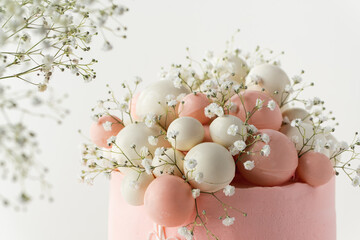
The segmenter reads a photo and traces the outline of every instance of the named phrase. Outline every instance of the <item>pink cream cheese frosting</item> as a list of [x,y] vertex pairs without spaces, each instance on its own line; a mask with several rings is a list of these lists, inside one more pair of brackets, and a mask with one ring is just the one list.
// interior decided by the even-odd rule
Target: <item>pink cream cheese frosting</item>
[[[234,210],[229,210],[229,215],[236,218],[234,224],[226,228],[218,217],[224,215],[223,209],[219,203],[214,197],[204,194],[197,199],[199,211],[205,210],[208,221],[207,227],[221,240],[336,240],[335,188],[335,176],[327,183],[316,188],[304,183],[293,183],[282,186],[270,187],[262,187],[246,185],[236,178],[232,184],[236,187],[235,194],[227,198],[220,190],[216,195],[224,202],[247,213],[246,217]],[[177,232],[177,228],[164,228],[164,238],[155,237],[154,224],[146,214],[143,206],[137,207],[131,206],[126,203],[121,195],[120,186],[123,175],[115,171],[111,177],[108,231],[108,240],[177,240],[184,240]],[[207,237],[203,227],[195,227],[194,240],[202,240],[213,239]]]

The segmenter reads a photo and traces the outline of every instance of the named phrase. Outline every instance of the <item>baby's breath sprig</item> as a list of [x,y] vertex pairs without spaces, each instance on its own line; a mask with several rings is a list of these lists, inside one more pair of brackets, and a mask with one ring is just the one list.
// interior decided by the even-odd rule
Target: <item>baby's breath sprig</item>
[[42,191],[39,195],[43,198],[46,197],[51,201],[50,185],[46,180],[48,169],[36,160],[40,152],[40,148],[36,133],[26,125],[26,121],[27,117],[45,118],[51,119],[60,124],[69,112],[65,109],[61,108],[60,106],[64,98],[55,98],[50,88],[46,95],[39,96],[37,90],[21,91],[12,90],[11,87],[0,85],[0,170],[3,177],[2,179],[4,184],[10,183],[13,188],[18,189],[18,196],[13,197],[3,189],[1,198],[4,205],[12,205],[17,208],[19,204],[28,203],[34,198],[34,193],[28,193],[27,189],[27,185],[34,181],[39,183]]
[[[11,79],[18,79],[30,84],[37,86],[40,91],[45,91],[53,74],[56,69],[62,71],[69,70],[77,76],[81,76],[87,82],[95,78],[96,74],[92,65],[98,61],[94,59],[86,60],[79,54],[90,51],[91,40],[101,33],[104,39],[104,50],[111,50],[111,43],[106,39],[105,31],[110,31],[116,34],[125,31],[126,27],[119,23],[118,18],[124,14],[128,9],[113,0],[100,1],[96,0],[74,0],[66,1],[62,0],[52,1],[31,0],[23,1],[5,0],[0,6],[0,56],[1,60],[0,67],[0,80]],[[35,80],[34,78],[41,76],[42,80]]]

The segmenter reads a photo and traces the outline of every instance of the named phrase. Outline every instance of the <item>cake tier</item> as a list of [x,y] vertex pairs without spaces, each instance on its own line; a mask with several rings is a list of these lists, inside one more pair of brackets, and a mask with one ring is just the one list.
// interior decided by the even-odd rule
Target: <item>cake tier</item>
[[[324,185],[315,188],[303,183],[296,183],[275,187],[262,187],[246,185],[237,180],[232,183],[236,188],[235,195],[227,198],[221,191],[216,195],[224,202],[247,213],[247,217],[234,210],[229,210],[229,215],[236,219],[233,225],[226,227],[218,217],[224,215],[223,208],[215,198],[209,195],[203,194],[198,198],[199,211],[205,210],[208,221],[208,228],[221,240],[313,240],[336,240],[335,188],[335,176],[331,181]],[[109,210],[108,240],[159,240],[154,235],[154,224],[148,217],[143,206],[137,207],[128,205],[122,198],[120,188],[123,175],[114,171],[111,177],[110,199]],[[165,239],[183,239],[177,233],[177,228],[165,228]],[[205,240],[209,239],[202,227],[196,227],[194,240]]]

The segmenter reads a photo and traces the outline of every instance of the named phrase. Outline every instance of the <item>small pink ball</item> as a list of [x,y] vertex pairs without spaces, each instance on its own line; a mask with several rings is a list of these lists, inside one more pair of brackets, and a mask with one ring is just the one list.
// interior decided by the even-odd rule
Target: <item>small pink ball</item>
[[204,110],[210,103],[210,101],[205,94],[201,93],[190,93],[184,97],[179,105],[178,111],[179,117],[183,117],[186,116],[195,118],[203,124],[205,124],[209,123],[211,119],[205,116],[205,114]]
[[204,131],[204,137],[203,142],[213,142],[210,134],[210,125],[203,125]]
[[148,187],[145,193],[145,200],[144,198],[145,209],[148,215],[155,223],[168,227],[175,227],[183,224],[193,215],[195,208],[195,201],[192,194],[190,185],[181,178],[173,175],[163,175],[156,178]]
[[136,114],[136,106],[138,99],[140,95],[140,92],[136,93],[135,96],[134,94],[132,99],[131,102],[130,108],[131,114],[131,116],[133,119],[134,120],[140,121],[141,120]]
[[315,187],[322,185],[326,183],[333,177],[334,173],[333,167],[331,162],[329,158],[325,155],[317,152],[309,151],[300,157],[299,162],[298,169],[297,167],[296,173],[299,179],[308,184]]
[[[110,148],[112,147],[108,145],[107,141],[110,137],[115,136],[119,133],[120,130],[124,128],[122,124],[120,119],[114,116],[110,115],[106,115],[99,118],[98,122],[92,124],[90,130],[90,137],[93,143],[97,145],[99,147]],[[110,131],[106,131],[103,125],[103,124],[107,122],[111,122],[112,123]]]
[[234,112],[230,111],[230,114],[239,117],[242,121],[246,121],[246,114],[244,108],[245,105],[246,112],[252,111],[256,105],[257,98],[263,100],[263,104],[262,108],[254,113],[248,121],[249,124],[253,124],[255,126],[259,129],[268,129],[279,130],[281,126],[282,122],[282,114],[280,109],[277,103],[274,101],[275,107],[272,111],[268,106],[269,101],[274,100],[263,92],[251,90],[245,90],[242,94],[244,105],[242,103],[240,98],[238,95],[234,95],[230,100],[232,102],[236,104],[237,108]]
[[[275,186],[284,184],[293,176],[298,165],[298,155],[293,143],[287,136],[277,131],[270,129],[264,129],[259,131],[259,134],[266,134],[271,138],[268,144],[270,147],[270,152],[269,156],[264,156],[260,154],[260,152],[266,143],[262,141],[257,142],[245,150],[256,153],[248,155],[244,152],[237,163],[237,167],[241,174],[247,181],[259,186]],[[243,163],[249,160],[254,162],[255,167],[251,170],[246,170]]]

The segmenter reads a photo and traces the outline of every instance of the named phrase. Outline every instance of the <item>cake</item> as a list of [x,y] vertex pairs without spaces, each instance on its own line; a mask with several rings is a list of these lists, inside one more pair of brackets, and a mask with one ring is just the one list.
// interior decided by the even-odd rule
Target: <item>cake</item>
[[[356,138],[351,144],[337,141],[333,134],[336,124],[332,115],[325,110],[324,103],[317,97],[310,99],[300,99],[301,92],[311,85],[302,80],[302,73],[290,79],[278,62],[267,59],[256,50],[255,58],[244,57],[239,50],[227,51],[218,57],[209,52],[198,68],[190,57],[188,66],[174,65],[160,75],[162,79],[139,91],[140,77],[135,78],[133,87],[126,83],[121,86],[129,91],[119,100],[113,91],[109,90],[110,97],[97,105],[94,125],[90,128],[92,143],[85,144],[83,155],[84,168],[81,179],[91,182],[101,171],[110,175],[108,240],[128,239],[171,240],[239,239],[264,240],[332,240],[336,239],[335,177],[342,169],[351,180],[354,186],[360,186],[360,170],[352,168],[350,163],[356,159],[360,139]],[[344,153],[352,153],[348,158]]]

